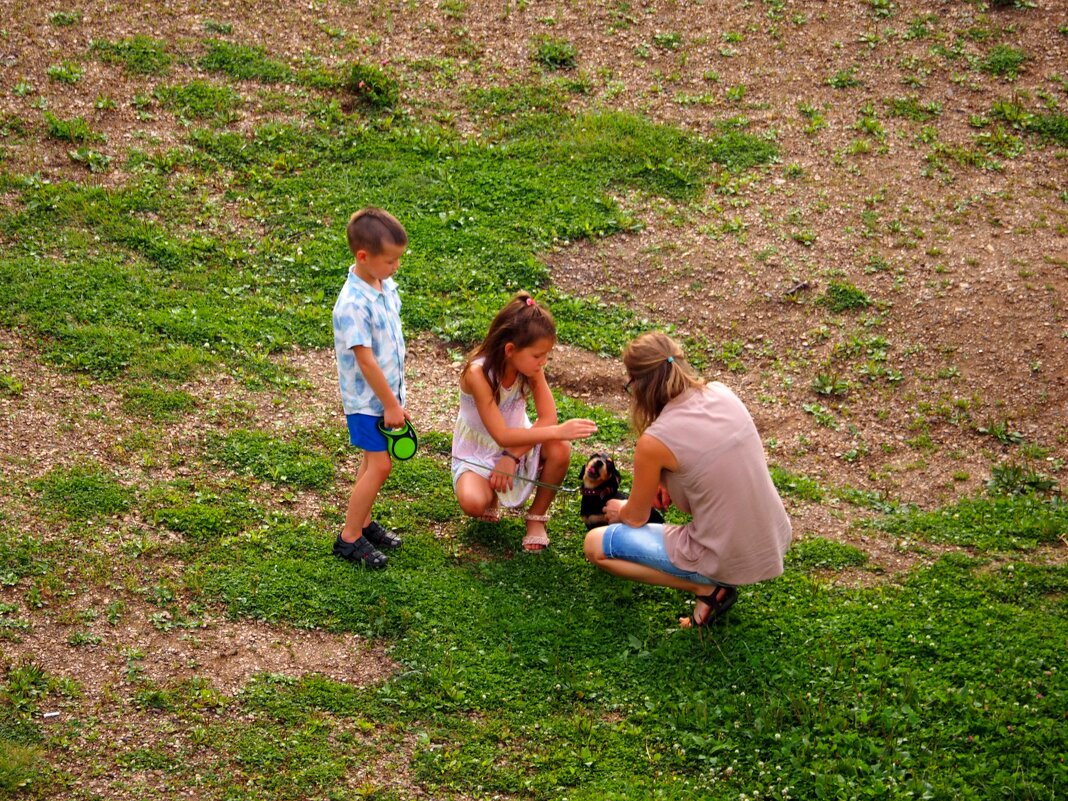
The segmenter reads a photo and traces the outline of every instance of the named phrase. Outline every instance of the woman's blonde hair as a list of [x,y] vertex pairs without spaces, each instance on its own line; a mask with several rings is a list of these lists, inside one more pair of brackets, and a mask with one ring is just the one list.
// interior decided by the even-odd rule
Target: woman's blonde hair
[[704,386],[704,382],[687,362],[681,349],[675,341],[662,332],[649,332],[638,337],[627,346],[623,355],[623,361],[628,373],[631,396],[630,413],[631,425],[638,434],[643,433],[660,414],[669,402],[691,388]]

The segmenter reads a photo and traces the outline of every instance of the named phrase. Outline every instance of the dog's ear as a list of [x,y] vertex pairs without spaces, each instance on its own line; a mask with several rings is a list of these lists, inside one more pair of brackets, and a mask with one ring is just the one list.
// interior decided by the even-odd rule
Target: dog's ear
[[606,472],[609,477],[617,482],[621,481],[621,475],[612,458],[606,455],[604,458],[606,465]]

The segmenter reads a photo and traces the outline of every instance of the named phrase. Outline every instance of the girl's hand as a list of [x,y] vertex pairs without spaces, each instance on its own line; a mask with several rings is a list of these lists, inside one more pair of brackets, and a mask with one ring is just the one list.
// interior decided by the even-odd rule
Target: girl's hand
[[666,488],[662,485],[659,485],[654,503],[655,508],[662,511],[668,509],[671,505],[671,498]]
[[596,433],[598,429],[596,423],[592,420],[580,418],[575,418],[567,421],[559,425],[561,439],[566,440],[584,439]]
[[490,474],[489,481],[490,487],[497,492],[505,492],[511,489],[514,483],[514,473],[518,466],[510,457],[502,456],[498,460]]
[[625,502],[623,499],[611,499],[606,502],[604,514],[609,523],[615,523],[619,521],[619,513]]

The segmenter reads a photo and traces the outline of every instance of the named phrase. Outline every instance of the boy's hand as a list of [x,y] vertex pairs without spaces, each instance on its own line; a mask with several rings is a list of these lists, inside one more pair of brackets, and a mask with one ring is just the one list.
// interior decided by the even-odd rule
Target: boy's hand
[[383,423],[386,428],[391,429],[398,429],[403,427],[409,416],[405,410],[399,405],[384,408]]
[[567,440],[584,439],[596,433],[598,429],[596,423],[592,420],[581,418],[576,418],[567,421],[559,425],[561,435],[561,439]]

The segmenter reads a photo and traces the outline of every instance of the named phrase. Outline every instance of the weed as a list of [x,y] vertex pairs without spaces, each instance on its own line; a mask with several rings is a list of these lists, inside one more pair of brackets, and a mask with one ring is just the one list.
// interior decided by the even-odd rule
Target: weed
[[233,31],[233,25],[230,23],[225,23],[209,20],[205,20],[203,24],[204,30],[208,33],[224,35],[230,35]]
[[1025,440],[1023,434],[1011,429],[1009,420],[994,420],[976,428],[977,433],[988,435],[994,438],[1003,444],[1008,445],[1022,444]]
[[822,404],[803,404],[802,408],[807,413],[813,416],[818,424],[837,431],[840,427],[832,411],[821,405]]
[[75,25],[80,23],[82,19],[82,13],[79,11],[59,11],[48,14],[48,20],[50,24],[56,27],[63,27]]
[[1054,492],[1056,488],[1056,482],[1052,477],[1037,470],[1030,466],[1013,461],[1006,461],[993,466],[991,479],[986,482],[987,491],[992,495],[1017,495],[1048,494]]
[[96,53],[103,63],[114,64],[121,64],[127,72],[133,75],[164,75],[168,70],[174,58],[166,52],[166,42],[143,35],[136,35],[130,38],[113,42],[94,40],[90,46],[90,50]]
[[357,99],[362,104],[371,109],[380,110],[398,107],[400,100],[400,88],[398,80],[377,66],[357,62],[351,65],[347,80],[346,87]]
[[875,18],[880,19],[888,18],[892,16],[894,12],[894,7],[891,0],[868,0],[869,5]]
[[925,122],[941,115],[942,111],[942,104],[936,101],[921,103],[915,95],[897,97],[885,101],[891,116],[900,118],[904,118],[916,121]]
[[93,173],[99,173],[107,171],[110,165],[111,158],[105,154],[90,148],[81,147],[75,150],[68,151],[68,156],[72,162],[83,165]]
[[873,304],[867,294],[853,285],[847,282],[831,281],[828,285],[826,293],[817,301],[836,313],[864,309]]
[[49,79],[53,81],[72,85],[77,83],[84,76],[84,69],[75,62],[66,60],[57,65],[52,65],[48,67],[47,72]]
[[843,396],[848,394],[850,390],[850,383],[844,378],[837,373],[818,373],[811,383],[811,390],[818,395],[831,396]]
[[159,488],[149,495],[147,503],[150,508],[155,507],[151,513],[153,522],[162,524],[196,542],[204,543],[218,541],[221,537],[235,536],[252,524],[261,520],[264,515],[252,505],[237,491],[225,491],[219,494],[200,490],[190,496],[174,488]]
[[534,61],[549,70],[560,70],[573,69],[577,63],[577,48],[568,40],[547,35],[539,35],[532,40],[531,47],[532,52],[531,57]]
[[770,471],[774,483],[778,491],[784,495],[796,497],[802,500],[818,503],[822,501],[825,494],[823,488],[814,480],[805,476],[792,473],[782,468],[772,465]]
[[653,42],[658,48],[666,50],[677,50],[681,45],[683,40],[682,35],[676,32],[660,32],[653,35]]
[[60,119],[50,112],[46,111],[44,115],[49,136],[58,140],[81,144],[104,141],[104,136],[91,129],[83,117],[75,117],[69,120]]
[[855,68],[850,68],[839,71],[827,79],[826,83],[830,86],[836,89],[846,89],[861,86],[862,82],[856,77],[856,72]]
[[15,377],[5,374],[0,374],[0,394],[6,395],[10,397],[17,397],[22,395],[24,387],[22,382]]
[[1024,52],[1007,45],[996,45],[987,55],[980,66],[983,72],[1013,80],[1017,77],[1020,69],[1028,57]]

